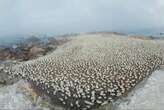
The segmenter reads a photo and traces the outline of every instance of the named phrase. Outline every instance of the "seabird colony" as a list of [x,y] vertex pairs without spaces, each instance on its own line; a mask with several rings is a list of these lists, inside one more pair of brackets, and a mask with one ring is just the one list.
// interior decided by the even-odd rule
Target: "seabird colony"
[[67,43],[60,47],[52,53],[46,56],[38,58],[38,59],[25,62],[19,65],[13,66],[9,73],[15,76],[19,76],[25,79],[31,83],[38,90],[48,95],[52,100],[54,104],[57,104],[71,110],[86,110],[90,109],[95,108],[113,101],[122,96],[126,94],[133,88],[141,81],[146,77],[148,77],[151,73],[157,69],[159,69],[162,64],[163,66],[163,58],[164,54],[163,42],[159,42],[151,40],[145,40],[129,38],[126,38],[122,36],[111,34],[91,34],[87,35],[81,35],[77,37],[73,37],[71,41]]

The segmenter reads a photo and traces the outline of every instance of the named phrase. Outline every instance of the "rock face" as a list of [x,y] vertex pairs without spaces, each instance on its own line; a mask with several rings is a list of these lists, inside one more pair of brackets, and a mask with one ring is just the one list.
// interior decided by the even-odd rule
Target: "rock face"
[[[19,110],[28,108],[30,109],[32,108],[32,104],[30,100],[30,99],[24,97],[23,94],[20,93],[20,88],[18,87],[20,87],[19,85],[21,84],[16,84],[14,85],[0,88],[0,108],[4,110],[7,109],[7,110],[12,109]],[[21,81],[22,85],[26,86],[27,85],[23,84],[23,81],[22,83]],[[18,103],[19,101],[19,105]],[[19,91],[18,89],[19,88]],[[22,91],[23,93],[23,90]]]
[[[12,85],[2,87],[1,89],[0,87],[0,109],[3,110],[50,110],[51,108],[51,106],[50,106],[44,102],[46,102],[46,100],[44,100],[40,97],[37,96],[34,91],[30,88],[30,84],[29,84],[26,82],[21,80],[21,81],[18,82]],[[54,109],[57,110],[63,110],[61,109]]]
[[141,81],[146,77],[148,77],[151,73],[157,69],[159,69],[162,64],[164,64],[163,59],[164,54],[163,42],[159,42],[150,40],[130,39],[124,37],[120,35],[106,34],[93,34],[85,35],[85,34],[74,38],[69,42],[62,46],[52,53],[43,57],[23,63],[14,67],[10,70],[10,74],[20,76],[28,81],[38,90],[50,96],[54,104],[57,104],[69,109],[74,110],[82,109],[85,110],[104,105],[128,93],[132,89]]
[[11,47],[0,47],[0,60],[18,60],[25,61],[36,58],[39,56],[41,56],[45,55],[49,52],[51,52],[51,51],[56,49],[58,46],[63,44],[67,42],[69,40],[66,38],[57,39],[53,37],[48,39],[48,41],[46,42],[41,41],[39,38],[35,37],[31,37],[27,39],[23,42],[19,42],[19,43],[14,45]]
[[136,86],[138,87],[130,93],[124,100],[119,100],[115,102],[116,110],[162,110],[164,107],[164,98],[163,100],[164,94],[164,85],[163,87],[164,79],[164,71],[156,71],[146,80],[148,81],[143,81],[146,83],[142,83]]
[[43,55],[45,50],[44,49],[40,47],[35,46],[31,48],[30,49],[28,54],[29,58],[31,55],[31,57],[39,54],[42,55]]

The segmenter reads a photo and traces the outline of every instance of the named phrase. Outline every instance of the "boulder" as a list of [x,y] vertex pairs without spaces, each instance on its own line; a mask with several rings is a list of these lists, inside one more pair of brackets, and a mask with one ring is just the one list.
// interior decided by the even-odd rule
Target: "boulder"
[[30,48],[28,54],[29,57],[33,57],[37,56],[44,55],[45,51],[42,47],[41,47],[34,46]]

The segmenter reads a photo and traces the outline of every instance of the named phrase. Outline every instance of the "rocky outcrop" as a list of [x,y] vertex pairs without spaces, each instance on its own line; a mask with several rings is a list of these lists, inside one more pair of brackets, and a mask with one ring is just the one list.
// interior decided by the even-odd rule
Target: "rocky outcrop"
[[11,76],[19,76],[25,79],[31,83],[35,89],[50,96],[54,104],[58,104],[63,106],[72,110],[82,109],[85,110],[104,105],[123,96],[133,89],[137,84],[145,78],[152,74],[152,72],[160,68],[163,63],[163,52],[160,50],[163,49],[163,42],[158,42],[151,40],[131,39],[123,37],[125,36],[110,34],[106,35],[100,34],[94,34],[86,35],[86,34],[74,38],[69,42],[62,46],[52,53],[43,57],[23,63],[12,68],[10,71]]
[[25,61],[36,58],[40,56],[43,56],[50,52],[51,52],[57,48],[59,46],[67,42],[68,40],[67,38],[63,38],[57,39],[53,37],[48,39],[48,41],[46,42],[42,42],[39,38],[35,37],[31,37],[29,38],[23,42],[20,42],[16,44],[11,47],[1,47],[0,50],[0,59],[1,61],[8,60],[18,60]]

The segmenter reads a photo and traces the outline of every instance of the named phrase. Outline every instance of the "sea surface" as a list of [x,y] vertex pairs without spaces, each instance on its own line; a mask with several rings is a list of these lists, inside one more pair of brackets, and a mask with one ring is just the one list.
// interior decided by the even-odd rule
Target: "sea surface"
[[[53,36],[54,37],[59,37],[63,35],[11,35],[9,36],[0,36],[0,47],[9,47],[17,43],[24,41],[28,38],[34,36],[39,38],[43,41],[48,40],[46,39]],[[130,32],[124,33],[120,32],[123,34],[128,35],[138,35],[150,37],[150,36],[156,38],[164,38],[164,33],[154,32]],[[75,34],[70,33],[73,35]]]

